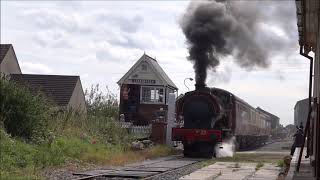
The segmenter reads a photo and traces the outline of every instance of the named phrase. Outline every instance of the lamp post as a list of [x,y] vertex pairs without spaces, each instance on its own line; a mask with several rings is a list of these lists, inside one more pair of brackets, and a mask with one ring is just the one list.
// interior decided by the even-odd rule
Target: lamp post
[[187,85],[185,84],[186,80],[194,81],[193,80],[193,78],[186,78],[184,79],[184,83],[185,87],[189,90],[187,91],[190,91]]

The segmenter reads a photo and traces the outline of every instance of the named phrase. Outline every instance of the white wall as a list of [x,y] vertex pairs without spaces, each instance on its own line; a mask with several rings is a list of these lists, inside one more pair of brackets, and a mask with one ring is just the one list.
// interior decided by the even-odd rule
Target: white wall
[[70,101],[68,105],[68,107],[76,110],[85,111],[86,113],[85,97],[82,86],[80,79],[80,77],[77,82],[73,93],[71,97]]

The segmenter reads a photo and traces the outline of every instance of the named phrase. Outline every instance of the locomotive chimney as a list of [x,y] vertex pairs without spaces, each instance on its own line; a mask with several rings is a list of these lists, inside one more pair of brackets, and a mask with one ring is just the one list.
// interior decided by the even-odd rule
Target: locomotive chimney
[[195,89],[198,90],[205,90],[206,88],[206,84],[198,83],[195,84]]

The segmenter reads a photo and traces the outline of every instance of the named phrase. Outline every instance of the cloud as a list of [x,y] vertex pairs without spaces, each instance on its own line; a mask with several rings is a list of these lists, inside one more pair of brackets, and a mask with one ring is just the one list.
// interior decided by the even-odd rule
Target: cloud
[[136,59],[141,56],[143,52],[141,50],[133,48],[127,48],[119,46],[115,46],[111,44],[106,41],[102,41],[100,42],[92,43],[91,45],[91,49],[95,52],[96,56],[96,60],[97,59],[101,61],[111,61],[121,63],[121,62],[130,61]]
[[96,13],[92,14],[93,18],[95,19],[98,24],[106,24],[106,22],[109,26],[109,28],[113,28],[116,27],[121,31],[129,33],[133,33],[138,31],[139,28],[143,22],[144,18],[140,15],[123,16],[122,17],[120,13],[118,14],[102,12],[94,12]]
[[19,63],[21,67],[23,73],[28,74],[50,74],[54,71],[52,69],[47,66],[43,64],[30,62],[21,62]]
[[67,42],[68,37],[64,32],[60,31],[53,31],[47,30],[49,31],[45,31],[39,32],[37,33],[32,36],[32,40],[38,45],[43,48],[49,48],[47,47],[54,48],[72,48],[72,46],[68,40]]
[[87,33],[91,31],[91,29],[88,25],[87,27],[84,17],[79,16],[77,13],[72,14],[67,14],[58,10],[44,9],[32,9],[30,10],[26,10],[20,15],[23,17],[28,19],[26,20],[31,22],[36,26],[42,29],[46,29],[46,30],[50,29],[54,29],[63,30],[70,33],[78,32],[83,33]]

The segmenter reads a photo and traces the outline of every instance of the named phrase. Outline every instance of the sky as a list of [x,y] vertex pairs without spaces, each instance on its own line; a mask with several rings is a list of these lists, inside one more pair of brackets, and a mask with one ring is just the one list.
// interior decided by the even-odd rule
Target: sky
[[[46,74],[79,75],[84,89],[88,89],[92,85],[99,84],[105,91],[107,86],[110,91],[119,96],[119,88],[116,83],[144,53],[155,58],[179,89],[179,94],[188,91],[184,84],[185,78],[194,78],[193,64],[187,60],[188,53],[186,39],[180,27],[181,19],[188,7],[189,1],[36,1],[1,1],[1,43],[13,44],[15,51],[23,73],[28,74]],[[270,47],[270,66],[266,68],[241,69],[234,61],[234,57],[230,56],[223,58],[216,72],[208,71],[207,86],[216,87],[226,89],[255,107],[260,107],[280,117],[280,123],[284,125],[293,123],[294,106],[296,102],[308,96],[308,81],[309,61],[303,57],[299,55],[298,35],[294,1],[264,1],[260,2],[248,1],[248,8],[256,8],[263,15],[259,24],[259,31],[263,33],[258,40]],[[186,84],[190,90],[194,90],[194,82],[186,80]]]

